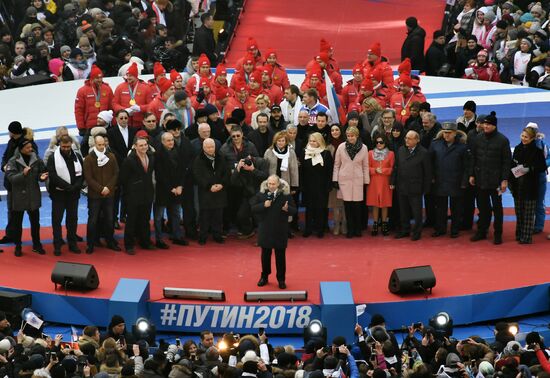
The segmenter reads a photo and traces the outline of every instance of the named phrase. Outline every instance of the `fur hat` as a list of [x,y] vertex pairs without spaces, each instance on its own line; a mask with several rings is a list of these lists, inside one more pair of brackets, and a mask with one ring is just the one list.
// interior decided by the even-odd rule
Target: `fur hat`
[[248,350],[241,359],[241,361],[244,364],[251,361],[255,363],[257,363],[259,360],[258,356],[256,355],[255,351],[251,350]]

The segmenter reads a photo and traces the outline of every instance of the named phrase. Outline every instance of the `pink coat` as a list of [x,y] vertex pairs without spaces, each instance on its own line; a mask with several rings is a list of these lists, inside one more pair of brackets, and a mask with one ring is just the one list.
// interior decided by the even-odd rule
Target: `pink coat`
[[364,201],[364,185],[370,182],[368,158],[368,148],[364,145],[352,161],[345,148],[346,143],[341,143],[338,147],[335,154],[335,159],[333,171],[333,181],[337,181],[340,188],[337,197],[346,201]]

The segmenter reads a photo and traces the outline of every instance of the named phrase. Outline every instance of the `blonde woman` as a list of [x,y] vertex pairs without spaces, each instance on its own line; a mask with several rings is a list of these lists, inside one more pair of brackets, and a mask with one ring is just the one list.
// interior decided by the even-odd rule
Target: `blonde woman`
[[257,110],[257,111],[252,114],[252,123],[251,125],[253,129],[257,129],[258,125],[256,119],[257,115],[261,113],[266,114],[270,117],[270,100],[268,96],[264,94],[261,94],[256,97],[255,102]]
[[331,188],[331,181],[333,164],[333,160],[330,151],[327,150],[323,136],[319,133],[315,132],[309,136],[308,143],[305,149],[302,166],[302,202],[306,209],[305,214],[305,229],[302,237],[309,237],[314,231],[319,238],[323,238],[328,215],[328,198]]
[[293,194],[299,186],[298,160],[295,152],[293,148],[290,148],[288,135],[286,131],[280,131],[274,135],[271,147],[266,150],[264,157],[270,164],[269,174],[278,176],[289,184],[291,188],[291,194]]

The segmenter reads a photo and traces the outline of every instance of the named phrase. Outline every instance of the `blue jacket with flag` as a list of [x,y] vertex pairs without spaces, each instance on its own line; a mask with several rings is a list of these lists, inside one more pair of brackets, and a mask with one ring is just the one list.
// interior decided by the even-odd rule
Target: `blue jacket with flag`
[[301,109],[299,111],[304,110],[308,111],[309,115],[309,120],[308,122],[311,126],[316,124],[316,120],[318,112],[319,113],[326,113],[329,119],[329,125],[330,123],[330,118],[329,109],[318,101],[317,102],[314,106],[310,108],[306,105],[303,105]]

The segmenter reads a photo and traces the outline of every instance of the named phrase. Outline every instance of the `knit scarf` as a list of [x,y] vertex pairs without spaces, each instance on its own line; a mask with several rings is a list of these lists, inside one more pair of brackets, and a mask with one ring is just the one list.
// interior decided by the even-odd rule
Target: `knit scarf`
[[389,152],[389,149],[385,147],[386,148],[380,149],[377,148],[373,150],[373,157],[375,161],[381,161],[385,160]]
[[105,152],[103,152],[99,151],[94,145],[93,150],[97,157],[97,161],[98,167],[102,167],[108,163],[110,159],[105,155]]
[[351,144],[350,142],[346,141],[345,144],[346,151],[352,161],[354,158],[359,152],[362,148],[363,144],[358,140],[355,144]]
[[[57,174],[61,179],[71,185],[71,180],[70,173],[67,166],[66,162],[60,151],[59,146],[54,153],[54,161],[55,169]],[[76,155],[71,151],[74,155],[74,167],[76,176],[80,176],[82,173],[82,167]]]
[[281,160],[281,166],[280,168],[281,172],[285,172],[288,170],[289,152],[290,150],[287,145],[282,151],[279,151],[277,147],[276,146],[273,148],[273,152],[276,157]]
[[324,167],[324,160],[321,153],[324,151],[321,147],[315,148],[312,147],[308,144],[305,150],[305,158],[303,159],[307,160],[311,159],[312,161],[312,166],[319,164]]

